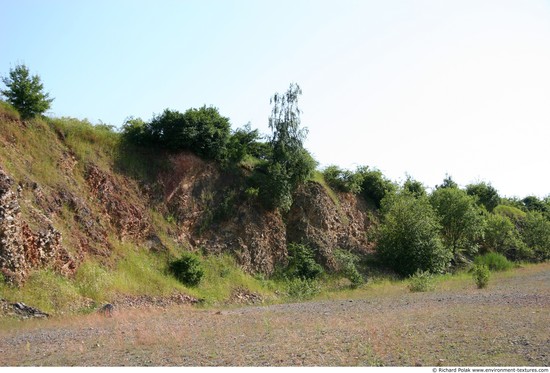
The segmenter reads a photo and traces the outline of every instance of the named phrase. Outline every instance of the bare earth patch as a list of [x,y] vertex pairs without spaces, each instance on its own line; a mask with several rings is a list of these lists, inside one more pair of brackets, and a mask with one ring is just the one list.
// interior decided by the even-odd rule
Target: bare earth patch
[[386,294],[369,288],[356,294],[359,298],[220,310],[200,310],[187,305],[158,309],[130,309],[117,311],[111,319],[93,315],[62,319],[25,321],[0,332],[0,365],[5,366],[371,366],[375,365],[396,366],[550,366],[550,263],[515,270],[512,274],[496,274],[487,289],[477,290],[472,281],[448,281],[437,286],[438,290],[427,293],[409,293],[404,286]]

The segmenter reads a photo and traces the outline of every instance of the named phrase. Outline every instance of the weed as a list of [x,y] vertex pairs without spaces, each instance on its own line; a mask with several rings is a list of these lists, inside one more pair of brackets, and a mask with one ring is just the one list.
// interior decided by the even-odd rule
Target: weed
[[310,299],[317,295],[321,292],[321,285],[319,281],[315,279],[299,278],[295,278],[287,281],[287,295],[292,299],[301,300],[305,300]]
[[408,287],[411,292],[425,292],[430,291],[434,289],[433,278],[432,274],[428,271],[422,271],[418,270],[415,274],[409,277],[409,282]]
[[349,280],[351,284],[350,285],[351,288],[356,288],[363,284],[364,280],[362,276],[357,269],[356,265],[359,260],[357,256],[350,252],[338,249],[334,251],[334,256],[337,262],[339,269],[338,273]]
[[472,272],[473,277],[476,284],[479,289],[481,289],[487,287],[489,280],[490,276],[490,272],[488,267],[486,265],[482,264],[480,265],[474,265]]

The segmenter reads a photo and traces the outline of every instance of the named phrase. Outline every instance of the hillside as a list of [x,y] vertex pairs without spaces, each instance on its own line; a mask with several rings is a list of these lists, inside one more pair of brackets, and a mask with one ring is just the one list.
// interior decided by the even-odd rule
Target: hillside
[[[336,267],[332,250],[339,248],[358,253],[367,253],[371,246],[365,234],[370,224],[371,211],[360,197],[351,193],[333,193],[325,184],[310,180],[300,186],[293,196],[293,204],[288,212],[266,210],[256,196],[247,192],[249,168],[245,166],[223,168],[215,162],[204,160],[189,152],[166,153],[122,144],[120,135],[107,126],[66,118],[21,120],[15,111],[4,105],[0,114],[0,265],[4,282],[20,288],[44,286],[45,282],[70,294],[58,302],[43,301],[42,306],[51,311],[67,307],[67,303],[90,306],[96,302],[109,301],[124,294],[154,293],[168,295],[175,292],[203,295],[198,290],[185,288],[166,273],[167,262],[189,251],[230,263],[234,261],[245,274],[268,276],[287,261],[289,243],[304,243],[313,249],[316,259],[329,269]],[[24,297],[26,293],[11,289],[11,293]],[[102,284],[103,277],[111,279],[109,285]]]

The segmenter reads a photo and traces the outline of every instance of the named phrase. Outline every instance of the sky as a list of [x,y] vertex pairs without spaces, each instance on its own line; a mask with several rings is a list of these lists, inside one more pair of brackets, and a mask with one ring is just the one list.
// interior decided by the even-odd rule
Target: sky
[[144,1],[0,0],[0,76],[7,76],[11,68],[23,63],[41,77],[45,89],[55,99],[48,115],[74,117],[121,127],[127,117],[140,117],[147,121],[167,108],[183,112],[191,107],[213,106],[230,119],[234,130],[249,122],[262,133],[269,134],[270,97],[297,82],[303,91],[299,104],[302,123],[309,130],[305,145],[322,167],[332,164],[351,170],[364,165],[381,170],[387,178],[399,182],[409,176],[432,188],[449,175],[461,186],[482,181],[492,184],[501,195],[511,197],[550,195],[550,1],[521,0],[387,1],[258,0]]

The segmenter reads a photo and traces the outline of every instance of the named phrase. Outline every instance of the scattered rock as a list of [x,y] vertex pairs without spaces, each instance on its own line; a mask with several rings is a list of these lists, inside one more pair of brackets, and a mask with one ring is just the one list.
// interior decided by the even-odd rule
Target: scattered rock
[[0,299],[1,312],[8,316],[12,316],[17,317],[24,319],[31,318],[46,318],[50,315],[33,307],[28,306],[21,302],[14,303],[10,303],[3,299]]

